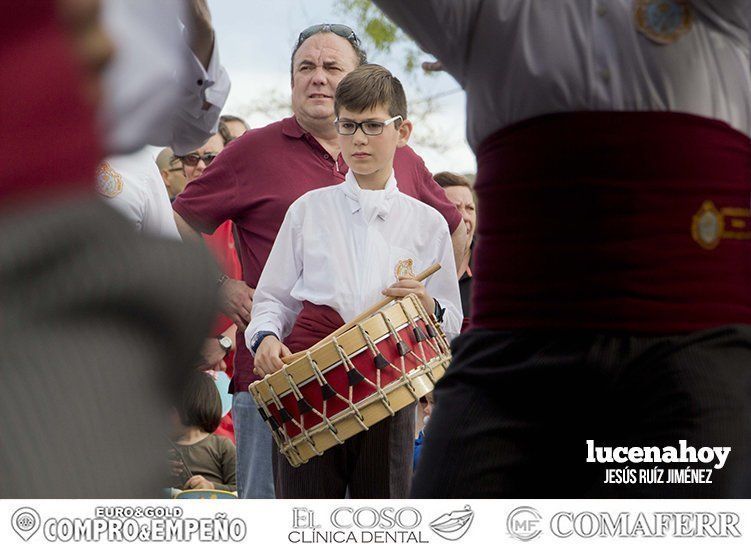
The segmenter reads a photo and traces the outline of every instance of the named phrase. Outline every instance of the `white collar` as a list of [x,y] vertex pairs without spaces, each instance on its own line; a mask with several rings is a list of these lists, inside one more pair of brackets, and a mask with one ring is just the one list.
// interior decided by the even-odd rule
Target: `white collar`
[[[350,209],[353,214],[361,210],[363,205],[368,206],[372,205],[376,207],[375,214],[382,219],[386,219],[390,211],[392,202],[394,198],[399,192],[396,179],[394,175],[393,170],[383,190],[365,190],[360,187],[351,168],[345,175],[345,180],[340,186],[345,195],[350,206]],[[371,215],[366,213],[366,216]]]

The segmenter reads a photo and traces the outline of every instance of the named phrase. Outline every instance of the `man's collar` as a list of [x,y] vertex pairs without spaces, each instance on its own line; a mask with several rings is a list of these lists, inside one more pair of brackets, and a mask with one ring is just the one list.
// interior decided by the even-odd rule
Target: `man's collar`
[[283,134],[289,137],[299,139],[303,137],[306,133],[296,120],[295,116],[291,116],[282,120],[282,130]]

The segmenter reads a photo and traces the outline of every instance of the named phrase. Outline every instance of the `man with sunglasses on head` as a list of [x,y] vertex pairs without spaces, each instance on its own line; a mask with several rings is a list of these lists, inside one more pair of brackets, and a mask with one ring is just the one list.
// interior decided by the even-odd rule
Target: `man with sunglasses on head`
[[[250,130],[231,144],[199,179],[190,184],[173,204],[179,229],[183,237],[196,236],[198,231],[209,233],[230,218],[237,225],[243,269],[243,281],[224,280],[222,287],[223,312],[234,320],[242,333],[250,318],[253,292],[287,210],[291,203],[308,191],[341,183],[348,169],[341,157],[334,120],[334,95],[338,84],[347,74],[366,61],[366,56],[354,31],[345,25],[323,24],[309,27],[301,33],[294,47],[291,60],[292,116],[262,128]],[[233,381],[233,411],[238,451],[238,493],[243,498],[274,498],[272,468],[272,438],[248,391],[248,386],[257,379],[253,372],[253,358],[240,337]],[[458,213],[432,178],[422,160],[408,147],[398,149],[394,162],[395,175],[399,178],[401,191],[436,208],[448,221],[455,253],[460,256],[465,244],[466,232]]]

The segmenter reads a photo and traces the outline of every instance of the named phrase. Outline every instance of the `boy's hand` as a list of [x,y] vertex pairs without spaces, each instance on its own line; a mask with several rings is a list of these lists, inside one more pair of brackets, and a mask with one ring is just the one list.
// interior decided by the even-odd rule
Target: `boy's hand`
[[291,351],[277,338],[273,335],[269,335],[264,338],[256,351],[254,373],[262,378],[267,374],[271,374],[282,368],[284,364],[281,359],[283,356],[291,355]]
[[195,475],[188,480],[184,485],[184,489],[215,489],[215,485],[202,476],[198,475]]
[[415,279],[403,278],[382,291],[383,296],[402,298],[410,294],[415,294],[429,314],[435,313],[435,301],[427,292],[423,284]]

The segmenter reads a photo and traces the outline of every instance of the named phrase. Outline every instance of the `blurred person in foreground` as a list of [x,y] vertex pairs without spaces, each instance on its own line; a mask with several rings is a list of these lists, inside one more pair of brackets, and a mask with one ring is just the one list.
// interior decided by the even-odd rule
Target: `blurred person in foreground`
[[[264,127],[250,130],[229,145],[198,179],[192,182],[173,204],[179,229],[183,237],[199,238],[198,232],[210,233],[227,220],[232,219],[237,228],[243,272],[243,281],[227,279],[221,288],[222,311],[233,319],[240,329],[233,385],[233,413],[238,451],[238,491],[241,498],[274,498],[272,466],[272,437],[247,388],[258,378],[254,373],[253,359],[241,336],[250,318],[254,290],[289,205],[307,191],[341,183],[349,169],[341,156],[336,129],[333,99],[338,83],[349,73],[367,60],[355,32],[345,25],[321,24],[303,30],[295,43],[291,56],[292,116]],[[466,233],[459,214],[433,179],[422,160],[408,145],[395,151],[394,170],[400,184],[399,190],[438,209],[446,220],[452,233],[456,261],[464,248]]]
[[[141,498],[158,496],[164,438],[168,431],[167,408],[197,352],[211,319],[216,271],[202,250],[184,244],[137,236],[129,223],[95,196],[94,185],[96,167],[103,155],[95,117],[101,95],[100,80],[113,48],[100,24],[97,0],[39,0],[28,4],[0,23],[0,59],[13,86],[0,91],[0,134],[15,159],[0,170],[0,228],[4,234],[0,244],[0,369],[0,436],[0,497],[11,498]],[[51,127],[41,132],[29,126],[28,119],[45,119]],[[37,160],[43,151],[46,161]]]
[[[613,0],[608,2],[501,0],[374,0],[377,5],[421,44],[467,90],[468,138],[479,160],[476,189],[483,211],[478,226],[471,329],[454,343],[454,360],[435,391],[436,405],[413,487],[414,497],[560,497],[751,498],[751,211],[748,204],[751,187],[751,67],[749,63],[749,2],[745,0]],[[607,468],[625,468],[606,453],[631,449],[661,471],[677,467],[668,460],[683,439],[691,448],[733,448],[725,463],[690,462],[690,483],[609,483]],[[695,482],[700,469],[713,469],[710,483]]]
[[[103,0],[104,24],[118,46],[113,61],[105,73],[104,117],[110,148],[126,152],[108,156],[99,167],[97,174],[97,190],[107,202],[123,213],[139,232],[179,239],[168,195],[150,148],[137,149],[141,131],[146,127],[151,129],[147,142],[156,145],[168,145],[178,153],[185,153],[200,145],[216,131],[220,112],[228,96],[230,85],[228,75],[220,63],[218,49],[206,0],[165,0],[158,2],[143,0]],[[161,125],[154,125],[154,118],[162,121]],[[145,100],[136,101],[140,94]]]

